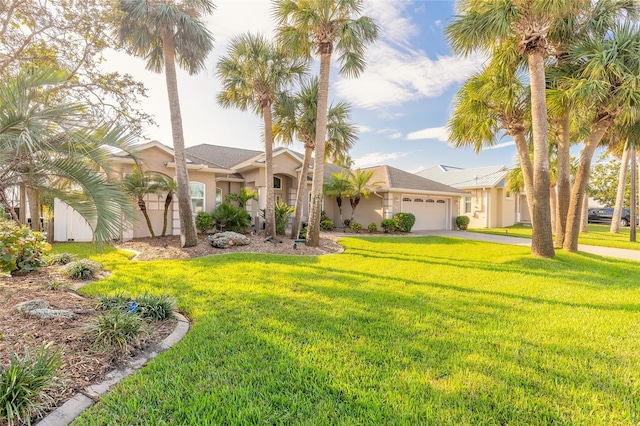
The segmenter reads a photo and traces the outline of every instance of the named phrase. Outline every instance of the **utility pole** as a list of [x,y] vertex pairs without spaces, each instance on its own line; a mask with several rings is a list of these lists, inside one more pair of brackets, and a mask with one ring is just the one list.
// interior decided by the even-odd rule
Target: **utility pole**
[[637,168],[636,149],[634,144],[630,148],[630,163],[631,170],[630,177],[631,181],[630,200],[630,242],[636,242],[636,232],[637,210],[637,204],[636,200],[637,194],[636,184],[637,178]]

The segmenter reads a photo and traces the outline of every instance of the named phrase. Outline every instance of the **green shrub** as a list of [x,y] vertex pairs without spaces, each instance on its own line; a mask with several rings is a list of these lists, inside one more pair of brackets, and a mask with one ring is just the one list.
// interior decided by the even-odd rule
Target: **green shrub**
[[392,219],[390,219],[386,218],[388,219],[383,219],[381,222],[381,226],[384,230],[385,233],[390,233],[395,231],[396,229],[396,222]]
[[307,233],[307,228],[308,227],[304,226],[300,228],[298,235],[298,239],[306,239]]
[[30,418],[40,413],[52,403],[52,398],[47,394],[46,390],[56,382],[55,372],[62,365],[60,353],[48,347],[43,345],[33,359],[27,349],[22,359],[11,353],[9,365],[6,369],[0,365],[0,418],[5,419],[9,425],[26,423],[30,424]]
[[220,230],[232,231],[241,233],[245,231],[245,229],[251,225],[251,218],[248,212],[242,208],[234,206],[230,203],[225,201],[216,208],[212,214],[216,227]]
[[85,258],[66,264],[60,270],[70,278],[77,279],[89,279],[94,277],[96,272],[100,271],[104,267],[99,263]]
[[470,217],[462,215],[464,216],[458,216],[456,219],[456,225],[459,230],[466,230],[470,221]]
[[320,229],[324,231],[333,231],[334,227],[334,225],[333,221],[329,219],[325,219],[320,222]]
[[9,273],[16,271],[27,272],[36,271],[46,264],[45,255],[51,248],[43,235],[39,232],[35,232],[26,226],[20,227],[13,221],[0,220],[0,272]]
[[360,233],[363,227],[362,224],[359,223],[354,221],[350,223],[350,230],[356,233]]
[[144,323],[139,315],[132,314],[118,310],[110,310],[103,314],[97,316],[90,321],[85,327],[85,335],[92,343],[94,351],[99,348],[105,351],[115,351],[117,356],[128,352],[132,346],[139,344],[139,338],[143,330]]
[[411,213],[406,213],[400,212],[402,213],[396,213],[393,218],[396,226],[396,229],[402,232],[410,232],[412,228],[415,223],[415,216]]
[[376,224],[377,223],[371,222],[368,226],[367,228],[370,233],[374,233],[378,231],[378,228]]
[[76,260],[76,258],[74,254],[68,253],[64,252],[66,253],[58,253],[47,256],[47,260],[50,265],[65,265],[71,262]]
[[146,293],[134,299],[137,304],[137,309],[136,311],[142,318],[152,320],[164,320],[172,317],[175,310],[175,299],[165,294],[157,295],[153,295]]
[[99,296],[96,303],[96,307],[101,310],[110,310],[112,309],[125,310],[129,307],[130,299],[129,297],[124,295],[124,293],[116,293],[118,294],[107,296]]
[[295,207],[291,206],[288,206],[284,201],[280,200],[275,204],[276,235],[284,235],[286,232],[286,227],[288,218],[293,211],[294,213]]
[[213,216],[209,213],[204,211],[201,211],[196,215],[195,220],[195,224],[196,228],[200,233],[204,233],[209,230],[213,228],[214,222]]

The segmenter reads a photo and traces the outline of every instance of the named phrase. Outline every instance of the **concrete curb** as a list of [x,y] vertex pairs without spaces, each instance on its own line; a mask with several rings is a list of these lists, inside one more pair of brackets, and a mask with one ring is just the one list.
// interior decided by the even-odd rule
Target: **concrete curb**
[[190,324],[186,317],[178,313],[174,313],[177,320],[177,325],[173,332],[161,342],[153,346],[139,356],[127,362],[124,367],[114,370],[108,373],[103,381],[89,386],[82,392],[77,393],[76,395],[52,412],[36,424],[40,426],[65,426],[69,424],[84,411],[98,401],[102,395],[106,394],[110,389],[124,378],[130,375],[161,353],[178,343],[186,334],[190,328]]

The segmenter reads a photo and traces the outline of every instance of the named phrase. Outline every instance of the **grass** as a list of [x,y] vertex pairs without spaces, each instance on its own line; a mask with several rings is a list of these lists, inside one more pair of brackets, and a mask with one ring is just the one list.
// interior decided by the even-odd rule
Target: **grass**
[[[580,233],[579,240],[579,244],[607,247],[640,250],[640,242],[633,242],[629,241],[630,227],[620,227],[620,234],[613,234],[609,232],[611,226],[607,225],[589,224],[587,233]],[[469,232],[473,232],[527,238],[531,238],[532,228],[527,225],[516,225],[506,228],[486,228],[482,229],[478,228],[472,229],[468,229]],[[640,231],[638,239],[640,240]]]
[[637,333],[640,322],[640,263],[561,252],[552,260],[531,257],[527,248],[436,237],[343,239],[345,254],[319,257],[236,254],[178,261],[128,262],[124,253],[114,251],[96,256],[114,275],[82,289],[93,296],[122,292],[174,295],[180,309],[193,319],[193,330],[177,345],[119,384],[75,424],[346,424],[435,424],[439,425],[484,424],[543,425],[552,424],[637,424],[640,420],[640,340]]

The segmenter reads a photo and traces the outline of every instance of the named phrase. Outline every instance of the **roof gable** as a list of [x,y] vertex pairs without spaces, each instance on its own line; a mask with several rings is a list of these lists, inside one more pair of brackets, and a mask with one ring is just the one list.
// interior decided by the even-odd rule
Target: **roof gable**
[[371,167],[362,170],[373,170],[374,172],[371,180],[374,182],[381,182],[380,186],[391,190],[395,189],[412,190],[446,193],[457,193],[462,194],[464,191],[417,175],[409,172],[386,165]]
[[507,167],[502,165],[464,169],[447,166],[438,165],[419,172],[416,175],[461,189],[499,187],[504,186],[504,181],[508,173]]

